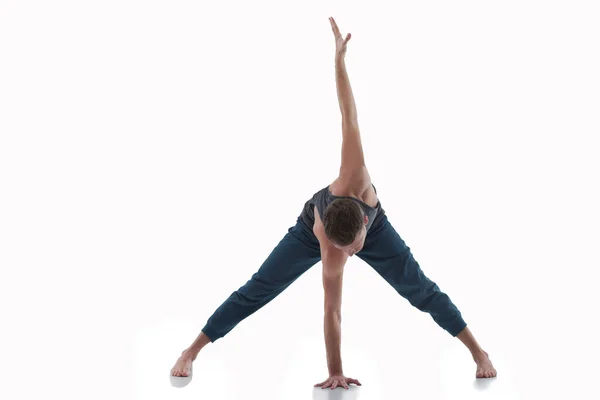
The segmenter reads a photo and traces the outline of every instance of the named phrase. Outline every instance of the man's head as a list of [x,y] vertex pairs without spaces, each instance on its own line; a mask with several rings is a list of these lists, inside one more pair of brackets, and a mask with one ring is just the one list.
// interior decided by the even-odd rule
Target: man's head
[[333,243],[335,247],[346,252],[350,257],[362,249],[366,235],[366,226],[369,217],[365,215],[362,209],[354,200],[341,198],[333,201],[325,210],[323,221],[324,228],[327,238]]

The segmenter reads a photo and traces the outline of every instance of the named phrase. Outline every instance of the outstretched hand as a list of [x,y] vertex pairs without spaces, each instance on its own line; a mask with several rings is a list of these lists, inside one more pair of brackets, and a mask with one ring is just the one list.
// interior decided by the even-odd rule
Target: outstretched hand
[[343,375],[333,375],[326,380],[322,382],[314,385],[317,387],[321,387],[322,389],[329,388],[334,389],[339,386],[349,390],[349,384],[356,384],[357,386],[361,386],[361,383],[356,379],[346,377]]
[[344,57],[346,52],[347,44],[351,37],[350,33],[347,34],[345,39],[343,38],[337,25],[333,17],[330,17],[329,20],[331,24],[335,39],[336,45],[336,57]]

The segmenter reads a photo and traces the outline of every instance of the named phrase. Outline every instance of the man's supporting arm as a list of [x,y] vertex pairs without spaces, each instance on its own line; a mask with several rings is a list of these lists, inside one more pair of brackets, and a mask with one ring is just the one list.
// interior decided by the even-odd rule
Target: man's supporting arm
[[330,376],[337,375],[343,375],[341,355],[341,305],[343,274],[343,268],[346,262],[348,256],[343,252],[336,249],[329,249],[326,254],[322,254],[323,270],[324,302],[324,332],[327,356],[328,371]]

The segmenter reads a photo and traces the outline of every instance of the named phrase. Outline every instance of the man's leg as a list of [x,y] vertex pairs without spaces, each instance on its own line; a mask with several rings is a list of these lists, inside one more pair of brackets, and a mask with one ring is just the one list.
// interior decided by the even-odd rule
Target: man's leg
[[214,342],[228,333],[243,320],[260,309],[281,293],[292,283],[321,259],[319,242],[312,231],[298,218],[296,225],[288,229],[288,232],[270,254],[259,269],[244,285],[234,292],[219,306],[208,320],[202,331],[192,345],[185,350],[171,371],[173,376],[188,376],[191,369],[191,364],[201,349],[210,342]]
[[441,291],[437,284],[428,278],[424,273],[409,248],[385,216],[382,221],[373,227],[373,231],[368,234],[363,247],[356,255],[367,263],[401,295],[420,311],[429,313],[436,323],[454,337],[459,338],[469,349],[478,367],[476,377],[494,377],[496,373],[487,355],[475,340],[462,317],[460,312],[447,294]]

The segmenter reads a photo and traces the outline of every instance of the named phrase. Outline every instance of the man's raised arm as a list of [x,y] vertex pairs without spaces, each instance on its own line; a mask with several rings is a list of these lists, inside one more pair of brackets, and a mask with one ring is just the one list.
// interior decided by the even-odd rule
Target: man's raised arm
[[344,176],[351,177],[364,168],[365,163],[360,134],[356,106],[345,63],[346,44],[352,36],[349,34],[343,39],[335,21],[331,17],[330,20],[336,43],[335,68],[336,84],[339,104],[342,117],[342,133],[343,137],[340,176]]

